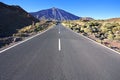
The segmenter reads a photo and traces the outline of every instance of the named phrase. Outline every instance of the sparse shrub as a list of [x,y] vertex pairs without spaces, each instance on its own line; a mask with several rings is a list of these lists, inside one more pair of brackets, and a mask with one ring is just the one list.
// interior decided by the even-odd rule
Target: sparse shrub
[[105,27],[110,30],[114,27],[116,27],[111,23],[106,23],[104,27]]
[[28,37],[30,35],[26,33],[18,33],[13,35],[15,37]]
[[92,29],[92,33],[98,33],[100,30],[98,28],[94,27]]
[[108,34],[108,37],[106,37],[110,40],[114,40],[114,36],[115,38],[114,34]]
[[120,34],[117,34],[114,39],[120,41]]
[[92,31],[88,28],[84,28],[84,32],[89,33]]
[[105,27],[103,25],[101,28],[101,32],[104,33],[108,32],[110,30]]
[[120,31],[120,26],[117,26],[113,28],[112,31],[115,35],[117,31]]

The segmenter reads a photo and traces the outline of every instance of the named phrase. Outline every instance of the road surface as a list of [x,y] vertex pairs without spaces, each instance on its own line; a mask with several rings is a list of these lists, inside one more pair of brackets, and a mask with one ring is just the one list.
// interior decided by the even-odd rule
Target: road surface
[[42,34],[17,46],[10,49],[4,52],[0,53],[0,80],[120,80],[120,55],[91,41],[87,39],[82,36],[75,34],[75,33],[59,24]]

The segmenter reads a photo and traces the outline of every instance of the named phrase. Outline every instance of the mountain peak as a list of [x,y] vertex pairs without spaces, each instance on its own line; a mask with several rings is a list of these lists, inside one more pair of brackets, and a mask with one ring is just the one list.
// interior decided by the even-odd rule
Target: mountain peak
[[49,9],[43,10],[36,12],[31,13],[32,15],[40,20],[44,18],[50,20],[56,20],[60,21],[65,20],[76,20],[80,18],[80,17],[74,15],[68,12],[58,8],[54,7],[53,7]]
[[56,7],[52,7],[51,9],[58,9]]

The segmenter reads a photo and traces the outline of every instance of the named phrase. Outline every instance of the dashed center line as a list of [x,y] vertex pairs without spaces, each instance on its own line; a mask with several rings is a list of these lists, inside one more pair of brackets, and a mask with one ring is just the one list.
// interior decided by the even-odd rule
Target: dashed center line
[[60,25],[59,27],[58,31],[59,29],[59,35],[60,33]]
[[61,41],[59,37],[58,42],[58,50],[61,51]]
[[59,33],[60,35],[60,30]]

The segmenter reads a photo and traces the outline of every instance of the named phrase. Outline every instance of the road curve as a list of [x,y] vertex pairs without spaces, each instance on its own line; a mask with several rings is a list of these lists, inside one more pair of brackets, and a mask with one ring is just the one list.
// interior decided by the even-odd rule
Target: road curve
[[84,36],[77,35],[73,32],[59,24],[53,28],[40,35],[10,49],[1,53],[0,56],[0,80],[119,80],[120,78],[120,55],[89,40],[83,37]]

